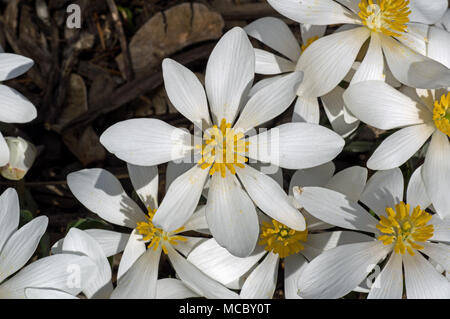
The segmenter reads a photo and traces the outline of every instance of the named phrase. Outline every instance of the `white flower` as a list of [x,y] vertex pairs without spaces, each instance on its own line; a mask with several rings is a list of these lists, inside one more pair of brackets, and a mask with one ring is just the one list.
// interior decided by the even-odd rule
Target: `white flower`
[[[69,188],[78,200],[88,209],[110,223],[129,228],[131,232],[130,236],[123,234],[98,230],[91,230],[86,233],[97,241],[107,257],[114,255],[124,250],[118,272],[118,285],[112,293],[110,298],[129,298],[152,299],[157,297],[157,278],[160,258],[162,251],[167,254],[178,276],[191,291],[190,295],[194,294],[212,298],[231,298],[237,295],[205,275],[178,253],[186,255],[204,238],[191,237],[180,233],[192,230],[207,229],[204,209],[200,209],[180,228],[171,232],[166,232],[154,226],[152,219],[158,208],[157,198],[158,190],[158,171],[156,166],[145,167],[128,164],[128,169],[131,181],[139,198],[148,210],[148,215],[143,212],[139,205],[128,196],[115,176],[103,169],[87,169],[69,174],[67,178]],[[109,284],[108,279],[110,275],[104,263],[98,265],[99,269],[103,269],[103,283]],[[67,238],[57,244],[54,250],[63,251],[67,250],[66,245]],[[95,253],[85,253],[92,258],[98,258],[105,261],[98,248]],[[95,285],[89,294],[93,296],[100,285]],[[163,287],[159,294],[166,295],[171,294]],[[87,247],[82,249],[75,247],[71,251],[86,251]],[[180,284],[162,283],[169,288]],[[106,291],[106,296],[112,291],[110,286]]]
[[349,229],[373,233],[377,240],[339,246],[323,253],[310,262],[303,272],[298,284],[300,296],[307,298],[338,298],[344,296],[362,282],[366,277],[386,257],[387,262],[370,289],[368,298],[402,298],[403,292],[403,264],[407,298],[420,298],[450,298],[450,283],[422,254],[426,255],[447,270],[450,269],[450,246],[446,243],[450,242],[450,225],[448,220],[443,220],[437,215],[428,214],[425,210],[431,203],[424,191],[420,168],[412,175],[406,194],[407,202],[403,203],[404,181],[400,169],[377,172],[368,182],[359,200],[372,210],[379,219],[375,218],[361,206],[347,196],[338,192],[319,187],[295,188],[294,193],[295,198],[309,213],[330,224]]
[[[11,123],[24,123],[32,121],[37,115],[36,109],[32,103],[28,101],[25,97],[15,90],[5,85],[0,85],[0,100],[2,101],[0,105],[0,122]],[[26,72],[33,66],[34,62],[30,59],[16,54],[4,53],[0,47],[0,81],[6,81],[19,76]],[[0,166],[6,165],[10,159],[8,146],[0,132]]]
[[[305,211],[303,213],[307,222],[307,229],[303,231],[296,231],[274,220],[270,220],[262,214],[260,214],[262,225],[259,244],[251,256],[244,258],[239,258],[232,255],[225,249],[219,246],[215,240],[211,239],[199,245],[189,254],[188,259],[190,261],[204,272],[228,287],[235,289],[241,289],[240,297],[261,299],[272,298],[277,283],[279,260],[284,258],[284,294],[287,299],[299,298],[297,284],[303,270],[309,262],[324,251],[343,244],[358,242],[373,241],[371,237],[360,233],[349,231],[323,231],[334,226],[322,222]],[[318,167],[297,171],[291,181],[291,190],[295,185],[310,186],[321,186],[348,194],[349,197],[357,201],[366,183],[367,175],[367,169],[360,167],[352,167],[342,171],[333,176],[335,168],[333,163],[328,163]]]
[[11,180],[20,180],[24,178],[28,171],[32,166],[37,155],[37,151],[35,146],[31,143],[27,141],[20,137],[6,137],[5,139],[9,149],[9,161],[7,165],[1,168],[1,175],[5,178]]
[[[310,45],[325,34],[326,26],[317,26],[304,24],[300,24],[301,35],[303,42],[302,46],[300,46],[295,36],[285,22],[280,19],[269,17],[256,20],[244,28],[247,33],[283,55],[288,59],[282,57],[260,49],[255,49],[256,65],[255,71],[260,74],[275,75],[284,74],[283,77],[290,73],[295,72],[298,61],[302,53]],[[344,103],[342,97],[345,88],[338,86],[329,93],[321,97],[322,102],[324,106],[326,114],[334,130],[343,137],[346,137],[356,130],[359,124],[359,120],[350,118],[348,124],[344,119]],[[312,97],[304,95],[298,95],[296,102],[293,117],[293,122],[305,122],[319,124],[320,117],[319,102],[317,97]],[[255,91],[277,80],[279,76],[262,80],[257,83],[251,92]],[[309,81],[306,78],[302,81]]]
[[33,255],[47,227],[48,218],[44,216],[37,217],[19,229],[20,208],[16,191],[8,188],[0,197],[0,299],[25,299],[25,288],[44,288],[60,290],[73,295],[78,294],[91,277],[92,271],[95,267],[88,257],[65,254],[43,258],[24,267]]
[[[112,231],[97,229],[91,229],[83,231],[73,227],[69,232],[66,237],[59,241],[51,250],[55,253],[71,253],[81,255],[85,255],[95,262],[96,266],[92,280],[84,287],[83,292],[88,299],[106,299],[110,298],[113,291],[111,266],[107,258],[114,255],[119,251],[123,251],[125,247],[128,236],[124,234]],[[158,280],[156,284],[156,299],[168,298],[172,299],[179,298],[183,298],[198,297],[198,295],[184,285],[181,280],[167,278]],[[69,299],[76,298],[71,295],[54,289],[28,289],[25,291],[27,298],[38,299]]]
[[450,198],[447,193],[450,188],[450,144],[449,140],[450,132],[450,94],[447,89],[435,90],[416,90],[408,88],[404,88],[402,93],[392,88],[383,82],[379,81],[366,81],[354,85],[347,89],[344,95],[344,99],[349,110],[362,121],[377,128],[385,130],[400,129],[383,141],[369,160],[367,165],[370,169],[379,170],[386,170],[401,166],[419,150],[431,136],[431,142],[428,148],[422,173],[426,190],[435,208],[442,218],[450,218]]
[[[339,154],[344,145],[344,140],[332,131],[318,125],[303,123],[289,123],[246,139],[245,132],[274,118],[286,110],[295,98],[295,88],[301,79],[301,73],[296,72],[280,79],[260,90],[248,100],[235,124],[236,117],[246,100],[254,78],[255,57],[251,43],[242,29],[234,28],[223,36],[213,51],[209,59],[206,72],[206,94],[200,82],[192,72],[174,61],[166,59],[162,64],[166,90],[171,101],[180,112],[199,127],[206,127],[202,141],[197,144],[195,150],[201,153],[201,158],[196,165],[173,182],[154,218],[154,223],[167,231],[172,231],[182,226],[189,218],[197,205],[206,181],[211,176],[206,212],[209,228],[217,241],[236,256],[245,257],[252,252],[257,242],[259,231],[255,204],[268,215],[296,230],[305,230],[304,217],[289,205],[289,200],[282,188],[266,175],[246,164],[249,158],[285,168],[296,169],[312,167],[329,161]],[[156,119],[136,119],[119,123],[108,129],[101,137],[102,144],[110,151],[123,160],[138,165],[156,165],[185,158],[192,150],[191,143],[192,135]],[[213,120],[210,119],[207,96]]]
[[412,1],[404,0],[395,1],[385,0],[370,1],[364,0],[350,0],[340,1],[343,5],[331,0],[267,0],[281,14],[298,22],[316,25],[345,24],[340,31],[316,41],[302,54],[297,65],[296,69],[304,72],[305,81],[300,85],[298,95],[316,97],[325,95],[337,86],[350,70],[356,57],[366,40],[370,37],[370,44],[361,65],[353,78],[354,83],[366,80],[384,80],[384,57],[395,78],[402,83],[415,88],[433,89],[450,86],[450,70],[445,66],[423,55],[429,40],[434,42],[433,34],[428,34],[428,25],[437,22],[444,15],[448,5],[447,0],[416,0]]

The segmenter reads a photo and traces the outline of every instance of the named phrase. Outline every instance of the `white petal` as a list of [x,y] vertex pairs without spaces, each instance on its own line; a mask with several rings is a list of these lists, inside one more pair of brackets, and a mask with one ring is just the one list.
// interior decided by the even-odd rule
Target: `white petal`
[[404,182],[402,173],[400,169],[397,168],[392,170],[376,172],[369,180],[359,200],[366,205],[379,216],[385,216],[386,214],[385,209],[389,207],[393,208],[403,200]]
[[409,182],[407,190],[407,203],[410,204],[412,208],[419,206],[423,209],[425,209],[431,205],[431,201],[427,195],[425,186],[422,179],[422,166],[420,166],[412,175]]
[[0,81],[4,81],[15,78],[23,74],[29,70],[33,66],[34,62],[30,59],[26,57],[14,54],[6,53],[0,53]]
[[427,49],[428,37],[430,26],[424,24],[418,23],[407,23],[407,32],[404,32],[401,37],[396,38],[403,44],[420,54],[427,56]]
[[304,298],[319,298],[324,299],[339,298],[347,294],[361,283],[377,264],[389,251],[390,247],[384,245],[378,240],[373,242],[368,242],[345,245],[329,250],[320,255],[311,262],[307,266],[299,280],[300,296]]
[[317,25],[339,24],[344,23],[358,23],[358,19],[356,15],[339,4],[331,0],[307,0],[303,1],[287,0],[268,0],[269,4],[277,11],[288,18],[301,23],[307,23]]
[[166,171],[166,193],[167,191],[174,180],[188,171],[194,167],[197,163],[193,163],[190,156],[186,158],[181,162],[175,161],[177,162],[169,161],[168,164]]
[[341,193],[347,196],[351,201],[358,202],[361,194],[366,184],[367,180],[368,173],[367,169],[359,166],[354,166],[341,171],[332,177],[330,181],[326,184],[325,188],[327,188]]
[[240,294],[241,298],[248,299],[272,299],[276,286],[278,274],[279,258],[278,254],[275,254],[270,251],[260,264],[252,271],[250,275],[245,282],[243,286]]
[[428,38],[428,52],[427,56],[434,60],[438,61],[444,65],[448,68],[450,68],[450,32],[437,28],[431,26]]
[[235,176],[228,174],[223,178],[217,173],[212,176],[206,208],[206,215],[209,227],[213,236],[219,244],[227,249],[234,255],[240,257],[246,257],[250,255],[254,249],[259,236],[259,226],[258,219],[254,205],[250,198],[242,188],[239,182]]
[[265,78],[261,80],[254,84],[249,93],[249,98],[256,94],[258,91],[268,86],[277,81],[285,75],[277,75],[271,77]]
[[173,245],[174,248],[184,256],[188,256],[191,252],[193,250],[198,246],[207,240],[207,238],[201,237],[192,237],[184,235],[183,236],[185,239],[185,241],[180,241]]
[[441,28],[447,31],[450,31],[450,9],[447,9],[445,14],[444,15],[441,20],[440,20],[435,24],[436,26]]
[[345,89],[337,85],[337,87],[327,94],[321,97],[322,102],[327,116],[329,120],[334,131],[343,137],[348,137],[352,133],[358,128],[360,122],[355,117],[347,123],[345,115],[348,114],[343,98],[343,96]]
[[338,85],[344,78],[351,68],[360,49],[369,36],[371,31],[364,27],[336,33],[324,37],[312,43],[301,56],[297,65],[297,70],[303,71],[305,80],[300,86],[298,91],[298,95],[316,96],[322,96],[328,93]]
[[56,289],[76,296],[90,280],[95,270],[95,265],[88,257],[71,254],[58,254],[52,256],[43,258],[27,266],[5,283],[0,286],[0,295],[2,299],[6,297],[16,299],[25,299],[25,289],[30,287],[37,288]]
[[197,246],[189,255],[187,259],[194,265],[207,275],[226,286],[241,278],[245,274],[266,254],[266,251],[257,248],[249,257],[241,258],[235,256],[230,253],[226,249],[222,247],[212,238]]
[[48,225],[48,218],[45,216],[41,216],[32,220],[13,234],[11,236],[6,243],[3,248],[0,255],[0,283],[17,271],[27,263],[34,253]]
[[235,293],[225,287],[205,274],[200,270],[175,251],[173,247],[169,245],[167,248],[169,258],[179,278],[191,289],[196,293],[209,299],[233,299],[238,297]]
[[258,91],[257,93],[252,96],[244,108],[238,120],[234,126],[234,128],[243,130],[245,132],[252,128],[271,120],[285,111],[289,107],[296,97],[296,88],[304,76],[301,72],[295,72],[282,77],[276,81]]
[[447,136],[440,131],[436,131],[433,135],[425,160],[422,170],[422,176],[426,189],[427,193],[431,200],[438,214],[443,218],[450,218],[450,197],[447,192],[450,188],[450,160],[450,143]]
[[450,270],[450,246],[446,244],[426,242],[421,244],[425,247],[420,251],[427,255],[432,259],[434,260],[445,269],[445,271],[449,272]]
[[14,188],[9,188],[4,191],[0,197],[0,254],[7,240],[17,229],[19,225],[20,215],[20,209],[18,195]]
[[434,227],[434,231],[433,236],[430,240],[444,242],[450,243],[450,219],[445,219],[440,218],[438,214],[434,214],[430,222]]
[[416,253],[413,257],[408,254],[403,255],[403,259],[405,271],[405,276],[406,292],[408,299],[450,299],[450,282],[432,266],[430,262],[425,259],[420,253]]
[[320,112],[318,98],[316,97],[298,96],[295,106],[292,121],[295,122],[304,122],[316,124],[319,124],[320,118]]
[[270,164],[258,162],[254,163],[249,163],[249,166],[265,174],[275,180],[281,188],[284,188],[284,184],[283,173],[281,168]]
[[4,85],[0,85],[0,97],[2,102],[0,106],[0,121],[7,123],[26,123],[31,121],[37,117],[37,111],[34,105],[26,98],[17,91],[16,90]]
[[260,41],[269,47],[284,55],[292,61],[296,62],[300,56],[301,50],[297,40],[292,32],[284,21],[280,19],[271,17],[263,17],[251,23],[244,28],[248,35]]
[[381,81],[365,81],[353,85],[348,88],[343,96],[346,105],[353,114],[362,121],[377,128],[385,130],[402,127],[409,125],[422,124],[431,120],[432,115],[425,106],[420,104]]
[[273,179],[261,172],[254,169],[247,165],[244,169],[238,168],[237,170],[238,176],[244,187],[251,198],[260,209],[272,218],[293,229],[301,231],[306,228],[305,220],[301,213],[292,204],[292,202],[282,188]]
[[78,299],[78,298],[68,293],[57,290],[52,289],[40,288],[26,288],[25,291],[25,295],[27,299],[48,299],[52,300],[59,299]]
[[351,85],[356,83],[365,81],[370,80],[377,80],[384,81],[384,60],[382,51],[381,46],[381,41],[379,36],[377,32],[372,32],[369,47],[367,52],[360,66],[356,72],[350,84]]
[[311,186],[323,186],[328,183],[331,179],[335,171],[335,166],[333,162],[329,162],[319,166],[307,169],[297,170],[292,177],[289,188],[289,194],[293,196],[293,188],[296,186],[302,187]]
[[206,206],[204,205],[200,205],[202,206],[199,206],[195,213],[190,217],[183,227],[183,232],[194,230],[194,231],[199,230],[204,230],[208,228],[208,226],[206,218]]
[[240,28],[235,27],[224,35],[218,43],[211,54],[206,69],[205,84],[211,110],[213,114],[213,121],[218,124],[222,119],[226,119],[228,123],[233,123],[242,98],[245,91],[250,88],[253,82],[255,66],[255,56],[253,48],[244,30]]
[[338,246],[357,243],[374,241],[375,237],[371,237],[362,233],[351,231],[330,231],[326,232],[309,234],[307,243],[308,247],[312,247],[320,253],[334,248]]
[[123,253],[119,266],[117,277],[120,280],[123,276],[132,266],[140,256],[144,254],[146,250],[146,245],[142,237],[137,231],[138,230],[133,230],[130,236]]
[[198,166],[194,166],[192,169],[180,176],[172,183],[153,219],[154,225],[162,228],[166,231],[173,231],[183,226],[192,215],[197,207],[208,173],[209,169],[202,169]]
[[148,249],[145,253],[140,256],[133,265],[119,280],[116,288],[111,295],[111,299],[155,299],[156,297],[157,282],[158,270],[161,253],[161,247],[159,246],[156,250],[152,249]]
[[69,188],[76,198],[88,209],[102,218],[114,224],[131,228],[135,228],[137,222],[146,220],[145,216],[137,204],[126,194],[117,178],[106,170],[94,168],[96,169],[87,169],[75,172],[68,175],[67,180]]
[[362,207],[358,204],[349,200],[345,195],[324,188],[316,187],[306,187],[304,188],[294,188],[294,197],[308,212],[317,218],[322,220],[327,223],[348,229],[367,231],[372,233],[376,231],[377,220],[373,217]]
[[249,156],[254,159],[257,159],[265,163],[271,163],[282,168],[295,169],[302,169],[317,166],[328,162],[336,157],[343,149],[345,142],[341,137],[332,131],[319,125],[304,123],[288,123],[279,126],[271,130],[249,138]]
[[158,185],[159,187],[158,179],[158,170],[157,166],[143,167],[145,166],[138,166],[127,163],[127,166],[131,181],[136,192],[141,200],[147,208],[153,208],[153,209],[158,207]]
[[403,282],[402,259],[402,255],[393,252],[384,268],[381,272],[377,277],[370,290],[368,297],[368,299],[401,299],[403,294]]
[[155,119],[132,119],[117,123],[109,128],[101,135],[100,140],[107,150],[123,160],[136,165],[147,166],[151,166],[161,164],[169,161],[181,159],[192,149],[191,144],[191,134],[185,130],[174,127],[162,121]]
[[8,164],[10,159],[10,153],[8,145],[0,131],[0,166],[4,166]]
[[63,248],[63,253],[70,253],[86,255],[88,257],[95,263],[97,267],[92,278],[84,288],[83,291],[88,298],[100,298],[104,299],[109,297],[113,289],[112,282],[111,284],[112,274],[110,264],[102,248],[95,240],[95,239],[85,232],[76,228],[69,229],[70,230],[65,238]]
[[309,40],[316,37],[320,38],[324,36],[326,31],[327,25],[316,25],[301,23],[300,25],[300,29],[302,41],[303,44],[306,44],[308,40]]
[[164,59],[162,65],[165,89],[170,100],[179,112],[200,128],[210,127],[211,125],[206,95],[203,87],[196,75],[188,69],[174,60],[168,59]]
[[169,278],[165,278],[157,281],[157,290],[156,299],[183,299],[200,297],[200,296],[185,286],[181,280]]
[[358,13],[360,10],[358,4],[359,4],[359,0],[336,0],[336,2],[340,3],[346,7],[350,9],[355,13]]
[[438,21],[445,13],[448,8],[448,2],[444,0],[426,1],[428,0],[410,0],[409,7],[411,11],[409,18],[411,21],[418,22],[426,24],[432,24]]
[[272,53],[259,49],[255,49],[255,73],[259,74],[270,75],[274,75],[289,72],[295,71],[295,64],[288,60],[278,56]]
[[401,166],[413,156],[424,144],[430,137],[436,129],[435,126],[430,123],[425,123],[427,124],[413,125],[402,129],[394,133],[384,140],[369,159],[367,163],[367,167],[373,170],[385,170],[395,168]]
[[285,258],[284,261],[285,266],[284,271],[285,275],[284,286],[285,299],[302,299],[298,294],[299,293],[298,286],[298,281],[303,271],[309,263],[302,254],[294,254]]
[[447,87],[450,82],[450,69],[449,69],[440,63],[417,53],[400,43],[390,37],[382,36],[382,43],[383,51],[390,69],[397,80],[406,85],[417,88],[430,89]]

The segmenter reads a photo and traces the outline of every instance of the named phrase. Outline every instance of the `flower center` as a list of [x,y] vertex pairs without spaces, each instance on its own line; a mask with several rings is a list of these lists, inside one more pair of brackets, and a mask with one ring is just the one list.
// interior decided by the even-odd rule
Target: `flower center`
[[317,36],[315,36],[310,38],[306,41],[307,42],[301,45],[301,49],[302,53],[314,42],[320,38]]
[[419,250],[425,248],[417,243],[418,242],[424,242],[433,236],[434,229],[434,225],[427,225],[427,224],[433,216],[420,209],[420,205],[414,208],[410,216],[410,205],[402,202],[396,205],[395,210],[391,207],[385,209],[389,217],[381,216],[380,218],[380,222],[376,227],[384,234],[377,238],[386,245],[395,244],[394,249],[396,253],[404,254],[406,250],[412,257],[415,254],[413,249]]
[[136,229],[138,233],[142,235],[145,242],[149,242],[148,248],[153,248],[154,251],[159,247],[160,243],[165,254],[167,254],[167,250],[166,245],[169,244],[173,245],[177,245],[179,241],[187,241],[187,238],[182,236],[176,235],[184,230],[184,226],[171,232],[166,232],[161,229],[154,226],[152,222],[153,217],[156,213],[156,209],[148,208],[148,216],[146,216],[147,222],[138,222]]
[[450,91],[448,94],[441,97],[441,101],[435,101],[435,104],[433,114],[433,119],[437,128],[442,132],[448,136],[450,137]]
[[295,254],[305,249],[301,242],[307,242],[308,230],[306,229],[303,231],[298,231],[294,230],[275,220],[272,220],[272,224],[267,222],[263,222],[262,228],[262,232],[260,238],[259,245],[264,246],[266,251],[272,251],[277,254],[282,258]]
[[220,172],[221,176],[225,178],[227,168],[233,175],[236,174],[235,166],[242,168],[245,168],[244,164],[249,160],[245,156],[250,142],[246,142],[244,138],[245,135],[241,132],[237,133],[225,119],[222,119],[220,126],[215,125],[207,130],[205,132],[203,137],[204,143],[203,145],[196,145],[196,149],[201,149],[201,153],[202,157],[198,164],[203,169],[211,168],[208,174],[212,175],[217,172]]
[[409,21],[409,15],[411,12],[409,8],[409,0],[362,0],[359,4],[360,11],[358,15],[362,20],[363,24],[373,31],[382,33],[388,36],[398,37],[408,30],[406,25]]

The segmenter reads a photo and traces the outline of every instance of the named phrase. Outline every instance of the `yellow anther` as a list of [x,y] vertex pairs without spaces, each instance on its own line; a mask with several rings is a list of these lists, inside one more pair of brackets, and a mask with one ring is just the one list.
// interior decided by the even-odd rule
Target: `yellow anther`
[[437,128],[446,135],[450,137],[450,91],[447,95],[443,95],[440,100],[435,101],[433,113],[433,119]]
[[234,175],[236,174],[236,167],[243,168],[248,159],[245,155],[249,150],[249,142],[246,142],[244,133],[240,132],[236,132],[226,120],[222,119],[220,126],[215,125],[209,129],[204,134],[204,145],[196,145],[196,149],[201,149],[202,158],[199,160],[198,165],[203,169],[210,169],[209,173],[211,176],[218,172],[225,179],[227,170]]
[[263,222],[260,238],[259,245],[264,246],[266,251],[272,251],[277,254],[278,254],[280,258],[284,258],[291,255],[299,252],[304,249],[304,247],[301,242],[306,242],[308,234],[307,228],[305,231],[296,231],[275,220],[272,220],[272,224],[267,222]]
[[407,31],[407,23],[410,21],[409,16],[411,13],[409,6],[410,0],[362,0],[359,4],[360,11],[358,14],[364,24],[370,29],[375,32],[380,32],[388,36],[399,37]]
[[174,231],[170,232],[166,232],[161,229],[154,226],[152,220],[157,210],[149,208],[148,211],[148,216],[146,216],[147,221],[143,222],[138,222],[136,228],[137,232],[143,236],[143,241],[148,242],[148,249],[152,248],[156,251],[160,244],[165,254],[167,254],[167,250],[166,245],[168,243],[172,245],[177,245],[181,241],[185,241],[188,239],[177,234],[183,232],[184,227],[179,228]]
[[301,51],[303,52],[314,42],[320,38],[318,36],[314,36],[314,37],[309,38],[306,42],[301,45]]
[[419,205],[413,209],[412,214],[410,214],[410,205],[401,202],[395,206],[395,210],[389,207],[385,209],[388,216],[389,217],[381,216],[377,228],[383,235],[378,236],[378,240],[382,241],[386,245],[395,244],[394,249],[395,253],[403,254],[407,251],[410,255],[414,256],[414,249],[419,250],[424,248],[423,246],[418,244],[417,242],[425,242],[433,236],[434,229],[433,225],[427,225],[427,224],[433,216],[422,210],[421,210]]

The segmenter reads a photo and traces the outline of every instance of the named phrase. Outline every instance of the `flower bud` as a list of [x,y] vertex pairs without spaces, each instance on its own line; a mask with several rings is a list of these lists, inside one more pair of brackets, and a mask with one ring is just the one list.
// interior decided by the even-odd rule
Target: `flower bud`
[[29,142],[20,137],[5,137],[5,139],[10,151],[10,156],[9,163],[1,168],[1,175],[5,178],[11,180],[19,180],[23,179],[26,174],[33,164],[37,155],[37,151],[35,146]]

